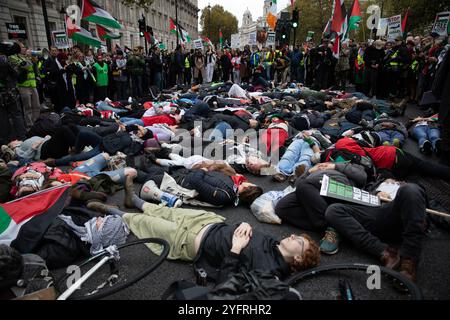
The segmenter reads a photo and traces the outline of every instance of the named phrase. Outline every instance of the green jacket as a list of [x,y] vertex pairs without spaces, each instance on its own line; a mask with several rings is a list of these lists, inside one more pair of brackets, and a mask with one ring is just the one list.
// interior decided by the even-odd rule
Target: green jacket
[[94,64],[93,67],[95,69],[96,73],[97,86],[108,86],[108,64],[104,62],[103,63],[103,67],[101,66],[97,63]]

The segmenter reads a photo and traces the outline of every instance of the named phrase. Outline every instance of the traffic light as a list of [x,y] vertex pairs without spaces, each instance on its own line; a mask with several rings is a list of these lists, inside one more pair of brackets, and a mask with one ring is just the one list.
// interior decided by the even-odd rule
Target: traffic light
[[292,27],[294,28],[298,28],[299,12],[299,11],[296,7],[294,10],[293,8],[292,15]]
[[139,19],[138,22],[139,27],[139,31],[140,37],[144,37],[144,32],[146,31],[146,27],[144,19]]

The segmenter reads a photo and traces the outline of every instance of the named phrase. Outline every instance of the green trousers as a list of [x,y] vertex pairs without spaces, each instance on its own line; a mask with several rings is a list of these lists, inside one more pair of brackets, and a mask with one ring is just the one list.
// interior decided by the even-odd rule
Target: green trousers
[[[191,209],[163,207],[155,204],[146,203],[144,206],[144,213],[127,213],[122,217],[130,229],[138,238],[160,238],[165,240],[170,244],[170,249],[168,259],[176,260],[193,261],[196,256],[195,247],[195,238],[202,228],[209,224],[223,223],[225,218],[212,212]],[[146,245],[157,255],[161,254],[162,250],[162,246],[155,244]]]

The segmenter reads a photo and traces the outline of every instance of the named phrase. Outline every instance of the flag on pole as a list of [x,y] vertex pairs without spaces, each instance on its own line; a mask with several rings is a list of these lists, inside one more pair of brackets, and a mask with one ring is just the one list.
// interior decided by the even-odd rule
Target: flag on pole
[[97,30],[97,34],[98,36],[101,40],[112,39],[120,39],[121,37],[121,35],[113,32],[105,27],[102,26],[97,24],[96,26]]
[[213,47],[213,45],[210,39],[209,38],[204,36],[203,38],[202,36],[203,41],[203,45],[205,46],[209,46]]
[[187,31],[180,26],[179,23],[177,26],[171,17],[170,19],[169,17],[170,28],[170,32],[175,33],[180,40],[183,44],[187,42],[191,42],[191,39]]
[[267,14],[266,20],[268,24],[273,31],[275,31],[275,28],[277,20],[277,0],[272,0],[271,3],[271,5]]
[[409,6],[405,14],[404,18],[402,22],[402,32],[405,33],[406,31],[406,27],[407,21],[409,14],[410,9]]
[[331,32],[335,32],[341,34],[342,32],[344,21],[344,14],[342,10],[342,8],[341,1],[343,2],[343,0],[338,0],[334,0],[333,5],[332,17],[331,22]]
[[82,5],[82,18],[83,20],[98,24],[112,28],[121,29],[122,27],[118,21],[110,14],[92,0],[83,0]]
[[339,44],[347,37],[348,25],[348,17],[344,2],[344,0],[334,0],[333,5],[331,22],[330,31],[331,34],[336,33],[340,38]]
[[348,30],[349,32],[353,30],[355,30],[359,28],[360,21],[362,20],[362,16],[360,8],[359,0],[354,0],[349,19],[349,23]]
[[223,35],[221,29],[219,29],[219,37],[220,49],[224,48],[223,47]]
[[[62,210],[65,206],[68,198],[70,185],[66,184],[37,192],[7,203],[0,204],[0,244],[10,245],[12,241],[16,240],[18,237],[22,227],[36,217],[43,216],[45,222],[49,224]],[[34,240],[32,239],[22,239],[25,240]]]
[[102,41],[97,37],[96,37],[90,32],[80,26],[78,26],[72,23],[67,23],[67,19],[66,21],[66,32],[69,38],[75,41],[85,44],[89,46],[97,47],[101,47],[102,43]]

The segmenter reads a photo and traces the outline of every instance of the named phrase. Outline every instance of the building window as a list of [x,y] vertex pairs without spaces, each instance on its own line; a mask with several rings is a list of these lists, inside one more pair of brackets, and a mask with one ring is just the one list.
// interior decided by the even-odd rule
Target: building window
[[56,22],[49,22],[49,25],[50,31],[56,31]]

